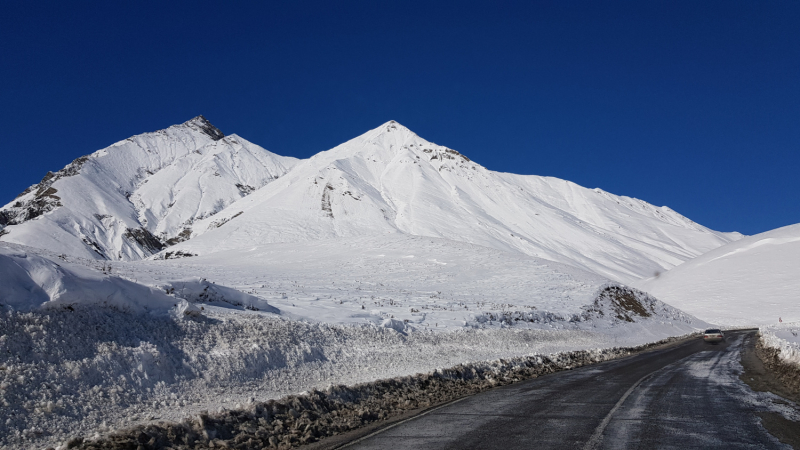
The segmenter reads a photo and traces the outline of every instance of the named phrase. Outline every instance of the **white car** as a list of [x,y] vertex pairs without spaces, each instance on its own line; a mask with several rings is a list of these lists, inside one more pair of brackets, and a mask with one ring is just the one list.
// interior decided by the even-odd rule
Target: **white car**
[[716,344],[720,342],[724,341],[724,336],[721,330],[717,329],[706,329],[703,335],[703,338],[705,342]]

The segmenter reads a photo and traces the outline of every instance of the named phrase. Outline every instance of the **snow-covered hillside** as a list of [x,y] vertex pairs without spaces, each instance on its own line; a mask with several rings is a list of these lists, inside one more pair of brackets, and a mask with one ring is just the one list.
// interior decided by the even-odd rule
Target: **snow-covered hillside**
[[196,221],[192,229],[192,239],[169,251],[187,254],[204,254],[233,249],[246,250],[257,244],[299,242],[340,237],[373,236],[400,232],[414,235],[437,237],[558,261],[624,282],[650,276],[740,237],[739,233],[719,233],[697,224],[666,207],[656,207],[640,200],[614,195],[598,189],[590,190],[567,181],[549,177],[517,175],[490,171],[454,150],[428,142],[393,120],[352,140],[300,162],[285,176],[247,197],[237,201],[215,216]]
[[634,284],[662,300],[707,321],[724,325],[751,326],[778,324],[779,318],[786,322],[800,322],[800,223],[748,237],[713,250],[656,277]]
[[80,157],[58,172],[48,173],[40,183],[32,186],[0,210],[0,240],[48,249],[65,254],[101,259],[120,260],[137,260],[157,252],[166,246],[187,238],[191,232],[194,221],[212,216],[229,204],[283,175],[296,163],[296,159],[273,154],[235,135],[225,136],[201,115],[187,122],[160,131],[134,136],[86,156]]

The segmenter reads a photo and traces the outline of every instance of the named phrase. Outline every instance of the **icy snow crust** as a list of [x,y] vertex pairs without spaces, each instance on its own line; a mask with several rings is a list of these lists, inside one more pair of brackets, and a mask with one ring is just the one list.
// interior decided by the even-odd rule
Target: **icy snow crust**
[[800,224],[785,227],[748,237],[713,250],[664,273],[659,277],[637,282],[635,286],[680,309],[712,323],[733,326],[759,326],[777,324],[780,318],[785,322],[800,322]]
[[177,241],[189,236],[194,220],[212,216],[229,204],[263,186],[284,174],[296,163],[296,159],[273,154],[235,135],[224,136],[201,116],[184,123],[159,131],[135,136],[81,158],[66,169],[48,177],[39,185],[35,185],[0,210],[0,218],[11,225],[0,222],[2,240],[45,248],[61,253],[89,258],[117,260],[137,260],[157,252],[170,240]]

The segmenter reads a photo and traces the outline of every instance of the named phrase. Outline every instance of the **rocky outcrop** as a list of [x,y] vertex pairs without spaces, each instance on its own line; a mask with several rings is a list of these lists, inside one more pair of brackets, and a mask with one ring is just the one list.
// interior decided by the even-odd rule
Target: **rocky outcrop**
[[138,228],[134,229],[128,228],[124,234],[124,236],[131,244],[135,243],[143,250],[147,252],[151,255],[159,252],[165,247],[163,243],[145,228]]
[[58,180],[62,178],[77,175],[82,167],[88,160],[88,156],[82,156],[57,172],[48,172],[39,183],[28,188],[17,196],[14,202],[8,207],[0,211],[0,229],[10,225],[17,225],[36,218],[61,206],[61,199],[57,194],[57,190],[51,186]]
[[224,133],[209,122],[203,115],[200,115],[187,122],[187,125],[198,130],[207,135],[214,140],[217,141],[225,137]]

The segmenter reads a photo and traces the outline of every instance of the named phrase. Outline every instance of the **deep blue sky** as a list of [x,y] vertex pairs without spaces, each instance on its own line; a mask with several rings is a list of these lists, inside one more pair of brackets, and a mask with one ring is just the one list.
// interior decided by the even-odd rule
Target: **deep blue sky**
[[0,205],[73,159],[138,133],[160,129],[202,114],[227,134],[235,133],[278,154],[307,158],[394,118],[428,140],[457,149],[485,167],[499,171],[554,176],[672,208],[711,229],[753,234],[800,221],[800,1],[693,1],[572,2],[545,2],[362,2],[5,2],[0,20]]

